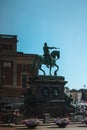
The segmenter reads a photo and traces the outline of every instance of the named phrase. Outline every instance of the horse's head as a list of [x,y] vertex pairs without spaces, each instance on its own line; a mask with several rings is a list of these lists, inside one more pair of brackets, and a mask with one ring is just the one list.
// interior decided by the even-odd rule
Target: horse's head
[[60,57],[60,51],[55,51],[57,50],[51,52],[51,54],[52,58],[57,59],[61,58]]

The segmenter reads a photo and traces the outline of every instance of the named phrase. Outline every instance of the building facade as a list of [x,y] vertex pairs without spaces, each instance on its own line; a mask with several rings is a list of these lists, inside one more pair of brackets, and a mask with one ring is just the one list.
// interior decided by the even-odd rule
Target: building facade
[[38,74],[38,69],[36,68],[33,69],[35,70],[31,73],[30,74],[30,69],[33,63],[34,58],[38,55],[32,54],[25,54],[22,52],[17,52],[17,41],[18,43],[17,36],[15,35],[5,35],[1,34],[0,37],[0,97],[3,97],[7,95],[8,96],[14,96],[13,95],[13,94],[11,95],[11,92],[10,93],[10,95],[8,91],[14,91],[14,95],[16,95],[15,94],[14,90],[15,91],[19,91],[19,88],[21,92],[22,89],[27,87],[27,82],[32,75],[37,74]]

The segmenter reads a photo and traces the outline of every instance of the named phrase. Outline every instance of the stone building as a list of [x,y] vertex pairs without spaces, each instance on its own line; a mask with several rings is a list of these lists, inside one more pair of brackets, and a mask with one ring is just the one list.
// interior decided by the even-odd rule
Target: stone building
[[72,89],[71,91],[70,89],[70,94],[71,94],[73,99],[73,103],[81,102],[82,98],[82,92],[80,90]]
[[33,69],[35,70],[31,73],[29,72],[31,71],[29,71],[33,63],[33,61],[36,56],[35,54],[26,54],[22,52],[17,52],[17,41],[18,43],[17,36],[15,35],[6,35],[0,34],[0,97],[20,97],[22,93],[27,86],[26,81],[27,83],[27,79],[28,81],[30,76],[31,78],[33,74],[37,74],[38,73],[38,69],[36,68]]

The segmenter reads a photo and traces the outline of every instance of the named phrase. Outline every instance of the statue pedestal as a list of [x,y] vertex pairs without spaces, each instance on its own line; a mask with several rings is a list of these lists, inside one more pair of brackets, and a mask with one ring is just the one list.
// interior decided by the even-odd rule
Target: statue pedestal
[[59,114],[63,113],[65,104],[64,97],[64,85],[68,82],[66,81],[65,81],[64,77],[60,76],[41,76],[43,75],[35,77],[34,78],[30,78],[29,83],[29,84],[31,87],[33,93],[36,97],[36,114],[38,117],[42,117],[44,113],[51,113],[49,114],[53,117],[55,117]]

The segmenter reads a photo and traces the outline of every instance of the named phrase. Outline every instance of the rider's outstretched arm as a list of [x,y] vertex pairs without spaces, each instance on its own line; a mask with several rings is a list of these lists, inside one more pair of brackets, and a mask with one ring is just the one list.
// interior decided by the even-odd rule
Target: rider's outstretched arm
[[52,47],[47,47],[50,49],[58,49],[60,48]]

